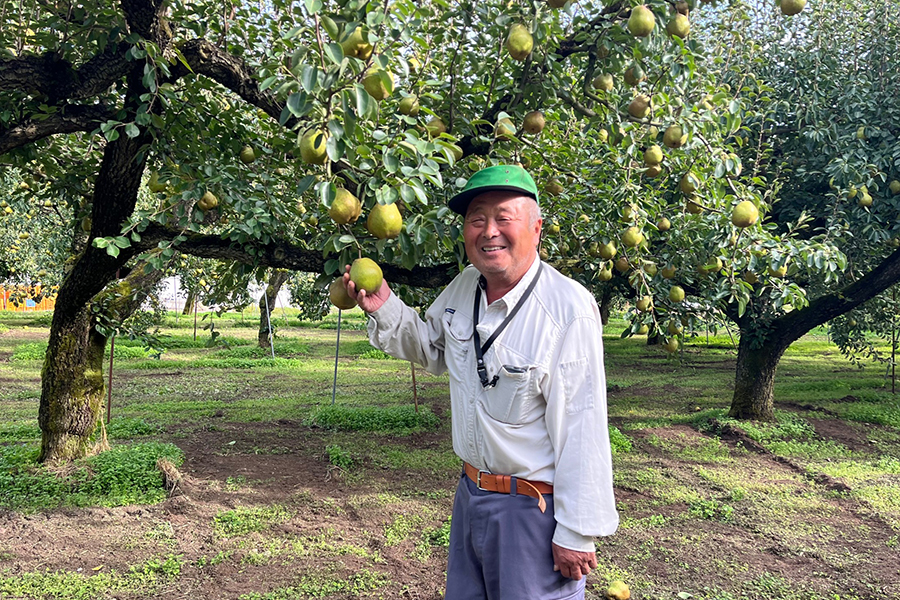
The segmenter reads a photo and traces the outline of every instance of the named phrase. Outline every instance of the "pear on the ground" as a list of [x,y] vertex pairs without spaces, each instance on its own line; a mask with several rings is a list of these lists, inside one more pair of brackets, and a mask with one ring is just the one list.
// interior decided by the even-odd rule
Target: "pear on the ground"
[[368,258],[359,258],[353,261],[350,271],[350,278],[354,283],[358,290],[364,290],[369,294],[373,294],[379,290],[383,281],[383,274],[382,270],[376,262]]
[[392,239],[397,237],[401,232],[403,223],[401,214],[396,203],[386,205],[376,204],[369,213],[367,220],[366,226],[369,232],[378,239]]
[[324,130],[308,129],[302,136],[299,143],[301,158],[305,163],[319,165],[324,164],[326,157],[326,150],[327,134]]
[[531,52],[533,48],[533,38],[530,32],[526,26],[520,23],[514,23],[510,28],[506,43],[507,50],[512,58],[518,61],[524,61]]
[[357,302],[352,298],[349,295],[343,283],[343,279],[339,277],[332,282],[329,287],[329,297],[332,304],[338,308],[344,310],[348,310],[357,306]]
[[338,188],[334,199],[328,212],[333,221],[338,224],[348,224],[356,221],[361,213],[361,205],[357,197],[347,190],[343,188]]

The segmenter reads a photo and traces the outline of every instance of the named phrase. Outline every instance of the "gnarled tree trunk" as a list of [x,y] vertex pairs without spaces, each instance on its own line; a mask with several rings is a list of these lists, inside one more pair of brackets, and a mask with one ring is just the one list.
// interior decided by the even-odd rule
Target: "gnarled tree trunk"
[[267,286],[264,293],[260,298],[259,302],[260,316],[260,323],[258,333],[258,346],[264,348],[269,347],[270,344],[269,339],[271,328],[271,313],[275,306],[278,294],[283,284],[289,278],[290,272],[282,270],[274,270],[271,275]]
[[791,342],[782,337],[770,338],[761,345],[753,347],[753,335],[741,335],[738,350],[734,393],[729,416],[734,418],[770,421],[774,420],[774,384],[776,369],[780,359]]

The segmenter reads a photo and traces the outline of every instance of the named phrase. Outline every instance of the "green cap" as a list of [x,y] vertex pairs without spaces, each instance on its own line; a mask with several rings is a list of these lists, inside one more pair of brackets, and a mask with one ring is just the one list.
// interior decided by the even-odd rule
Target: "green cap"
[[500,190],[517,191],[538,201],[538,191],[534,180],[524,168],[514,165],[498,165],[485,168],[477,172],[470,178],[462,191],[449,200],[448,207],[458,214],[465,216],[470,203],[476,196],[489,191]]

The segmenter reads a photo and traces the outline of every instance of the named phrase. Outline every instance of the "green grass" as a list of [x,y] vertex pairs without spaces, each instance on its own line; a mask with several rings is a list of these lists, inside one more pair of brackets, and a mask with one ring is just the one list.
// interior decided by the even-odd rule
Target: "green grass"
[[276,524],[282,523],[290,519],[291,513],[283,507],[275,505],[262,507],[239,507],[235,509],[221,512],[214,517],[214,531],[216,536],[220,538],[228,538],[242,536],[255,532],[261,532]]
[[320,407],[313,411],[306,422],[310,426],[348,431],[355,431],[389,433],[407,433],[418,430],[438,427],[440,420],[426,407],[419,407],[418,413],[412,406],[388,406],[390,407],[329,405]]
[[96,598],[110,597],[111,594],[131,594],[138,593],[152,595],[180,576],[184,560],[180,556],[168,555],[163,557],[152,558],[123,572],[112,571],[90,575],[69,571],[40,571],[5,577],[0,572],[0,598],[32,599],[89,600]]
[[118,506],[137,503],[150,504],[161,501],[166,498],[162,475],[157,466],[157,460],[163,458],[170,460],[177,468],[184,458],[180,449],[172,444],[155,442],[143,442],[129,445],[115,445],[111,450],[76,462],[71,468],[58,472],[36,463],[40,448],[34,444],[0,445],[0,507],[27,512],[65,506]]

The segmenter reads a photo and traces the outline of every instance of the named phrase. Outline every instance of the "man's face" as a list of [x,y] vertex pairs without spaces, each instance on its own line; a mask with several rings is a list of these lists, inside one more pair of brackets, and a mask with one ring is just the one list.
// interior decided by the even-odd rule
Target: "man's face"
[[540,235],[542,221],[538,219],[530,224],[532,198],[510,191],[490,191],[476,197],[469,206],[466,214],[463,231],[466,251],[470,261],[484,276],[499,275],[510,281],[518,281],[527,271],[534,259]]

